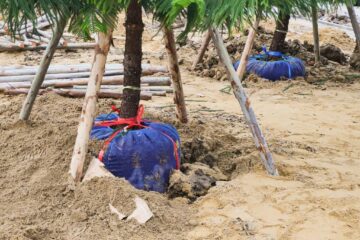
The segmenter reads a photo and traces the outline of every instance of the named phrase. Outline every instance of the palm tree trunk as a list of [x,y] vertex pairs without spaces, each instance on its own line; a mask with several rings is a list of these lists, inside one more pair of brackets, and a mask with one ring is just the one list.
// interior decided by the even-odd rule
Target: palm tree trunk
[[319,38],[318,19],[318,13],[317,8],[316,1],[313,0],[312,5],[312,17],[313,33],[314,45],[315,63],[318,64],[320,63],[320,47]]
[[167,52],[169,61],[169,69],[172,76],[173,85],[174,91],[174,103],[176,104],[177,112],[177,117],[181,123],[186,123],[188,122],[186,106],[185,102],[183,89],[180,71],[176,49],[175,37],[172,29],[165,27],[164,32],[165,37],[164,39]]
[[140,81],[142,69],[141,70],[142,52],[142,35],[144,27],[142,20],[142,7],[138,0],[131,0],[131,1],[126,12],[126,19],[125,23],[126,31],[125,50],[124,57],[124,84],[125,88],[123,92],[123,99],[121,105],[121,117],[126,118],[134,118],[137,114],[140,98]]
[[106,61],[107,57],[110,47],[111,38],[112,34],[99,33],[98,35],[99,37],[98,44],[95,49],[95,54],[94,58],[90,77],[88,83],[83,106],[82,109],[78,131],[70,167],[70,173],[73,178],[75,182],[79,182],[83,174],[83,167],[85,160],[88,148],[88,144],[91,130],[96,112],[96,106],[98,93],[99,93],[102,80],[105,69]]
[[204,36],[202,44],[199,50],[199,52],[195,60],[192,65],[192,69],[195,69],[198,63],[199,64],[202,60],[209,44],[212,36],[211,31],[212,30],[208,30],[205,36]]
[[42,84],[45,78],[46,74],[51,62],[57,47],[61,38],[67,23],[67,19],[61,18],[57,24],[55,31],[52,38],[47,47],[42,59],[38,70],[36,75],[34,79],[30,90],[23,104],[20,114],[20,120],[28,120],[34,103],[37,95]]
[[290,17],[290,15],[285,13],[280,10],[278,16],[278,18],[276,22],[276,30],[275,30],[271,45],[270,46],[270,51],[275,51],[284,52],[285,48],[285,41],[288,29]]
[[255,21],[254,25],[251,28],[249,32],[245,46],[241,57],[240,64],[237,70],[238,78],[239,76],[240,81],[242,81],[246,71],[246,67],[249,55],[250,55],[255,39],[257,30],[260,22],[260,18],[257,18]]
[[360,52],[359,50],[360,44],[360,29],[354,9],[353,5],[350,2],[347,6],[348,11],[351,21],[354,32],[356,39],[356,49],[355,47],[354,52]]
[[247,122],[250,128],[256,147],[259,151],[261,159],[267,171],[271,175],[278,175],[278,172],[275,166],[275,164],[270,151],[268,147],[267,143],[257,122],[257,120],[250,101],[245,92],[242,86],[241,81],[238,75],[235,71],[231,62],[231,60],[225,47],[221,36],[215,28],[213,31],[213,41],[216,47],[219,56],[222,62],[225,66],[227,71],[228,77],[230,79],[233,90],[235,96],[239,102],[244,115]]

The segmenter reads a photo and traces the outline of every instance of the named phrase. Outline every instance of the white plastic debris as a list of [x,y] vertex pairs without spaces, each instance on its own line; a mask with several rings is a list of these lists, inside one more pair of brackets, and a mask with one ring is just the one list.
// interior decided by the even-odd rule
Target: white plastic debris
[[153,217],[153,214],[150,209],[145,200],[144,200],[137,196],[134,201],[135,201],[136,205],[136,209],[133,212],[127,219],[128,220],[132,219],[136,219],[140,224],[144,224]]
[[113,213],[117,215],[118,215],[119,220],[122,220],[126,218],[126,215],[123,214],[118,211],[113,205],[109,203],[109,207],[112,214]]
[[88,181],[95,177],[114,177],[106,168],[105,170],[104,164],[97,158],[93,158],[91,161],[89,166],[83,179],[83,182]]

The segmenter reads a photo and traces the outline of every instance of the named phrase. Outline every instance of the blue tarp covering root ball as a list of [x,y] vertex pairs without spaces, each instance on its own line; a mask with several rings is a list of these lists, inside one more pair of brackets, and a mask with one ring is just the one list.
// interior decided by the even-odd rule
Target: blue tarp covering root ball
[[[246,69],[248,73],[253,73],[263,78],[273,81],[279,80],[282,78],[293,79],[297,77],[304,77],[306,72],[304,62],[298,58],[284,55],[278,52],[266,52],[265,50],[265,54],[254,55],[250,57]],[[240,64],[240,61],[238,61],[233,65],[236,70]],[[276,57],[280,60],[270,61],[270,57]]]
[[[144,126],[142,129],[135,129],[121,132],[113,138],[107,148],[102,160],[105,166],[113,175],[124,178],[137,188],[149,191],[165,192],[167,188],[171,171],[179,166],[180,156],[180,138],[176,129],[172,125],[156,122],[144,121],[140,123]],[[91,133],[91,139],[106,140],[116,131],[112,127],[94,126]],[[120,117],[116,114],[102,114],[97,117],[95,122],[99,122],[107,120],[115,120]]]

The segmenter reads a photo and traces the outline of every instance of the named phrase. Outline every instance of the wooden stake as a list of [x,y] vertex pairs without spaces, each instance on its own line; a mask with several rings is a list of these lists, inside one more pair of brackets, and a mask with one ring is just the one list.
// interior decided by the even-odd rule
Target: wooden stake
[[32,84],[32,86],[23,105],[20,115],[20,120],[28,120],[34,103],[37,95],[42,84],[45,78],[46,73],[56,50],[56,46],[58,45],[63,32],[66,26],[67,19],[61,18],[55,28],[54,34],[52,39],[48,46],[40,64],[39,69]]
[[169,69],[172,76],[174,92],[174,102],[176,105],[177,117],[181,123],[186,123],[188,122],[186,106],[185,102],[183,89],[181,77],[178,60],[176,49],[176,44],[174,34],[172,29],[164,27],[163,29],[165,37],[164,36],[165,46],[167,51],[169,63]]
[[217,30],[213,28],[212,34],[212,38],[215,45],[218,53],[223,64],[225,65],[229,79],[230,79],[233,90],[235,96],[239,102],[242,110],[244,114],[246,120],[250,128],[256,147],[259,151],[262,162],[266,169],[269,174],[275,176],[279,174],[275,166],[271,153],[269,149],[266,141],[259,126],[249,98],[247,96],[242,86],[239,76],[234,69],[229,55],[224,44],[221,36]]
[[202,44],[199,50],[199,52],[195,60],[192,65],[192,69],[195,69],[198,63],[199,64],[201,62],[207,49],[210,42],[212,36],[211,31],[212,30],[208,30],[206,34],[203,39]]
[[107,57],[110,47],[111,37],[111,33],[106,34],[102,33],[98,33],[98,45],[95,49],[95,54],[92,67],[91,75],[89,80],[85,98],[81,113],[80,122],[78,127],[78,131],[73,154],[70,167],[70,173],[75,182],[79,182],[81,180],[83,173],[83,167],[85,160],[88,148],[88,144],[90,136],[90,132],[92,127],[96,111],[97,94],[100,90],[103,75],[105,70],[105,66]]
[[250,28],[246,43],[242,54],[241,57],[240,64],[237,70],[238,78],[239,76],[240,81],[242,81],[244,76],[246,72],[246,69],[248,58],[251,53],[252,48],[255,40],[256,34],[256,32],[258,28],[260,20],[258,17],[255,21],[254,25]]
[[314,46],[315,62],[316,64],[320,64],[321,59],[320,56],[320,47],[319,38],[318,19],[318,13],[317,4],[315,0],[313,0],[312,3],[311,9],[312,11],[312,18],[313,32]]

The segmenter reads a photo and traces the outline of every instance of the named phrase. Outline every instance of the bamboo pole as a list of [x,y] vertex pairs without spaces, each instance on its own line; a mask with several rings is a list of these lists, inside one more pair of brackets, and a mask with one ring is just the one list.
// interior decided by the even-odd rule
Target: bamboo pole
[[164,38],[165,46],[167,51],[169,64],[169,69],[172,76],[173,85],[174,91],[174,102],[176,106],[177,113],[177,117],[181,123],[187,123],[188,121],[186,106],[184,95],[183,88],[180,71],[176,49],[175,37],[172,29],[170,28],[164,27],[163,31],[165,36]]
[[[76,85],[87,85],[89,78],[79,78],[77,79],[62,79],[50,80],[44,81],[41,87],[42,88],[54,87],[55,88],[63,88],[72,87]],[[171,86],[171,79],[168,77],[141,77],[141,84],[147,84],[150,86],[158,87],[163,86]],[[0,90],[4,90],[14,88],[31,88],[31,82],[29,81],[27,82],[12,82],[0,83]],[[120,76],[104,76],[103,79],[102,84],[107,85],[123,85],[124,81],[124,75]]]
[[34,103],[38,92],[45,78],[46,73],[56,50],[56,46],[57,46],[66,26],[67,19],[61,18],[55,27],[54,35],[49,44],[43,57],[39,67],[39,70],[36,75],[31,88],[23,105],[22,109],[20,113],[20,120],[28,120]]
[[[64,97],[77,98],[81,98],[85,97],[86,93],[86,89],[65,89],[67,88],[53,89],[49,88],[47,89],[40,89],[38,95],[42,95],[46,93],[53,93]],[[108,89],[101,89],[98,93],[98,98],[105,98],[122,99],[123,95],[123,94],[117,91],[112,90]],[[152,98],[152,96],[166,96],[166,91],[145,91],[145,90],[141,92],[140,99],[145,101],[153,99]],[[3,91],[4,94],[9,95],[15,95],[28,94],[29,90],[28,88],[13,88],[11,89],[7,89]]]
[[[356,39],[356,44],[357,48],[360,48],[360,29],[359,24],[357,20],[356,14],[354,10],[353,4],[352,3],[348,3],[347,5],[347,9],[350,17],[353,29]],[[356,49],[356,50],[360,52],[360,49]]]
[[[77,65],[54,65],[49,67],[47,74],[75,73],[84,72],[91,72],[91,64],[79,64]],[[5,76],[33,75],[35,75],[37,71],[37,66],[8,66],[6,67],[0,67],[0,77]],[[167,73],[168,71],[167,67],[159,65],[142,64],[142,75],[149,75],[157,73]],[[123,73],[124,68],[123,64],[106,64],[106,71],[114,71],[116,70]]]
[[207,49],[212,37],[211,30],[208,30],[203,39],[201,47],[200,46],[199,52],[195,60],[192,65],[192,69],[195,69],[198,63],[199,64],[201,62]]
[[[86,97],[87,91],[79,89],[52,89],[51,92],[53,92],[59,95],[66,97],[78,98],[82,98],[85,97],[85,101],[86,101]],[[97,97],[100,98],[105,98],[122,99],[123,97],[123,93],[116,91],[103,89],[99,89],[97,93]],[[151,100],[152,96],[152,92],[141,92],[140,97],[141,100]],[[89,137],[90,135],[91,128],[92,126],[92,122],[91,122],[89,130]],[[75,143],[74,151],[78,148]],[[92,116],[93,119],[95,116],[95,111]],[[81,138],[82,137],[87,135],[82,134]],[[85,139],[81,139],[81,141],[85,141]],[[84,115],[80,118],[83,119]],[[80,122],[80,125],[84,123]],[[87,150],[87,145],[86,148]]]
[[111,37],[112,33],[110,32],[106,34],[102,33],[98,33],[98,45],[95,49],[95,55],[94,57],[90,79],[89,79],[83,106],[80,119],[77,136],[70,166],[70,174],[75,181],[76,182],[80,182],[83,174],[83,167],[85,160],[88,148],[88,142],[90,137],[90,133],[96,111],[96,106],[98,91],[99,93],[106,62],[107,57],[110,47]]
[[225,65],[229,79],[230,79],[233,90],[235,96],[239,102],[244,115],[248,125],[249,125],[256,147],[259,151],[262,162],[266,169],[269,174],[274,176],[278,175],[278,172],[271,154],[266,141],[259,126],[253,109],[250,100],[247,96],[244,89],[243,89],[239,75],[235,72],[229,55],[224,44],[221,36],[217,30],[213,28],[212,34],[212,38],[215,45],[220,58],[223,64]]
[[[52,24],[48,21],[44,21],[42,22],[38,22],[35,27],[35,28],[42,29],[51,25]],[[31,26],[29,26],[19,31],[21,32],[18,33],[23,34],[28,33],[33,31],[34,27],[32,24]]]
[[[42,35],[42,36],[47,38],[50,39],[52,38],[52,33],[46,31],[40,30],[42,29],[37,29],[37,32]],[[67,41],[62,38],[61,38],[59,42],[61,45],[67,45]]]
[[[12,89],[7,89],[3,90],[3,93],[7,95],[25,95],[29,93],[29,89],[27,88],[10,88]],[[45,93],[51,91],[47,89],[40,89],[38,93],[38,95],[43,95]]]
[[258,28],[260,20],[261,19],[257,18],[254,23],[254,25],[250,28],[246,43],[242,54],[241,57],[240,64],[237,70],[238,78],[239,76],[240,81],[242,81],[244,76],[246,72],[246,68],[249,55],[251,54],[251,50],[252,50],[256,35],[256,32]]
[[311,9],[312,11],[312,18],[313,32],[314,46],[315,62],[316,64],[320,64],[321,59],[320,58],[320,47],[319,38],[318,19],[318,13],[317,4],[315,0],[313,0],[312,3]]
[[[173,93],[173,88],[169,87],[154,86],[150,86],[146,85],[147,86],[142,85],[141,87],[141,91],[150,92],[158,92]],[[122,85],[106,85],[102,84],[101,87],[102,90],[117,90],[121,92],[124,88],[124,86]],[[74,85],[73,88],[76,89],[86,89],[86,86],[84,85]]]
[[[90,77],[91,72],[76,72],[72,73],[68,73],[52,74],[47,74],[45,75],[44,80],[63,79],[86,78],[85,77]],[[31,81],[34,79],[35,75],[21,75],[19,76],[8,76],[0,77],[0,83],[11,82],[18,82]],[[123,70],[110,70],[112,71],[107,71],[103,74],[107,76],[121,75],[123,74]]]

